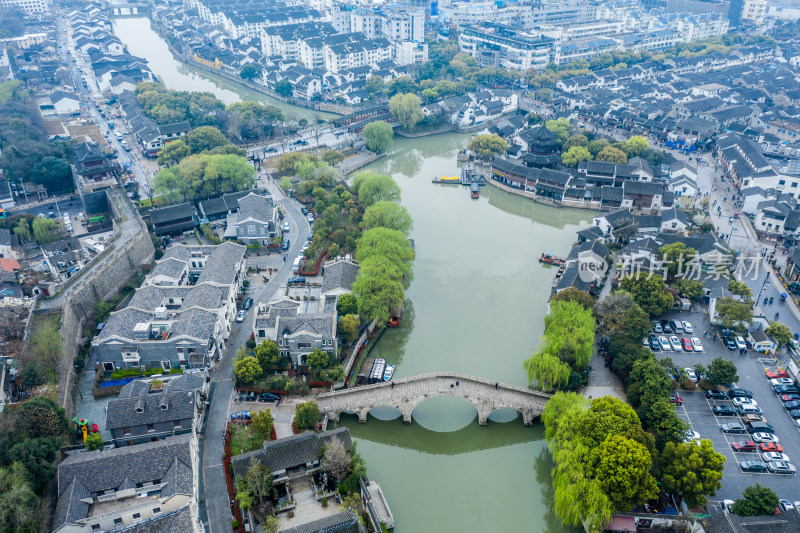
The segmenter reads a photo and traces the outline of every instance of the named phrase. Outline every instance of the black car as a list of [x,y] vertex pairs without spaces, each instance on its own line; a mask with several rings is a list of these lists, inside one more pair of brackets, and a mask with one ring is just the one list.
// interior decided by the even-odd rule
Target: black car
[[794,419],[800,419],[800,409],[794,409],[788,411],[789,416]]
[[740,434],[744,434],[747,432],[745,428],[742,424],[738,423],[730,423],[726,424],[721,424],[721,428],[724,433]]
[[737,350],[738,348],[735,341],[730,337],[725,337],[723,340],[726,347],[730,350]]
[[652,350],[655,351],[659,351],[660,349],[660,345],[657,336],[653,335],[649,335],[649,344]]
[[282,243],[282,250],[288,250],[290,246],[290,241],[289,239],[285,239]]
[[670,322],[666,320],[661,320],[661,324],[663,332],[666,333],[672,333],[673,331]]
[[746,389],[735,387],[728,390],[728,397],[731,398],[741,397],[748,398],[753,398],[753,393]]
[[705,395],[707,399],[723,400],[727,399],[726,394],[716,389],[714,389],[706,391]]
[[304,216],[307,216],[309,214],[309,210],[307,208],[303,207],[302,206],[301,211]]
[[252,305],[253,301],[253,299],[252,298],[248,298],[244,301],[242,309],[247,310],[249,310]]
[[259,401],[261,402],[276,401],[280,399],[280,396],[276,394],[265,392],[261,394],[260,394],[258,398]]
[[780,385],[774,387],[775,393],[780,395],[784,394],[793,393],[798,393],[798,388],[794,385]]
[[271,153],[278,152],[278,148],[274,146],[270,146],[272,147],[268,147],[265,151],[265,153]]
[[800,400],[794,400],[784,403],[784,407],[787,411],[788,410],[800,409]]
[[241,392],[238,396],[238,400],[244,402],[251,402],[256,400],[256,392],[247,391],[245,392]]
[[743,461],[739,463],[741,470],[745,472],[766,472],[767,468],[766,464],[760,461],[750,460],[748,461]]
[[725,405],[718,405],[713,407],[712,412],[717,416],[736,416],[737,414],[736,410],[729,406]]
[[288,279],[288,283],[292,284],[296,283],[297,284],[305,283],[306,279],[302,276],[295,276]]

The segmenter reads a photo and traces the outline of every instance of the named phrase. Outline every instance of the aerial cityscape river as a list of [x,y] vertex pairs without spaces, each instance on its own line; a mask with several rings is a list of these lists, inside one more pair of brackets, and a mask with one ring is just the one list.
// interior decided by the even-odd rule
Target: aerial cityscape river
[[[471,200],[467,187],[431,184],[432,176],[457,175],[456,152],[467,143],[468,135],[448,134],[412,139],[397,138],[391,155],[366,167],[392,176],[402,188],[402,201],[414,219],[415,267],[400,328],[386,331],[370,354],[397,364],[397,378],[433,371],[455,371],[517,385],[526,385],[522,361],[532,353],[541,333],[554,271],[537,260],[544,251],[566,256],[579,228],[591,222],[592,212],[543,206],[488,186],[482,187],[480,200]],[[499,411],[492,416],[488,427],[478,427],[475,410],[469,402],[453,397],[437,397],[424,401],[414,412],[414,422],[406,427],[392,408],[375,408],[368,424],[358,424],[355,416],[344,415],[340,424],[348,426],[368,464],[369,477],[380,482],[394,514],[398,533],[425,531],[530,531],[534,533],[571,533],[576,530],[560,526],[552,513],[551,462],[540,425],[525,427],[516,412]],[[115,19],[114,30],[132,54],[148,59],[151,69],[172,89],[210,91],[227,103],[241,99],[253,99],[281,106],[289,115],[314,116],[314,111],[293,107],[190,68],[176,60],[145,18]]]

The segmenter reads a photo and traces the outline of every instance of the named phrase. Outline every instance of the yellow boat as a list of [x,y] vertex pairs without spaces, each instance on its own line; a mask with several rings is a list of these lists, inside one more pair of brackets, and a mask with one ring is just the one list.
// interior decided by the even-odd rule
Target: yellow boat
[[439,179],[442,181],[459,181],[460,179],[458,176],[452,177],[443,176]]

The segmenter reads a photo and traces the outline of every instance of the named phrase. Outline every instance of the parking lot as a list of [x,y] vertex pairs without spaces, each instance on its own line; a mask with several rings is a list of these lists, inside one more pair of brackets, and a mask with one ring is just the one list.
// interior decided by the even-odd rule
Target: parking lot
[[[690,312],[670,314],[660,318],[689,321],[694,327],[694,335],[678,334],[679,337],[698,337],[702,343],[704,352],[656,352],[657,358],[670,357],[678,368],[692,367],[698,363],[707,366],[717,357],[734,362],[738,371],[738,387],[750,390],[767,423],[773,426],[785,454],[795,466],[800,466],[800,431],[785,410],[782,403],[765,376],[765,371],[778,369],[780,362],[765,362],[762,355],[751,350],[743,357],[738,350],[727,350],[720,338],[713,336],[712,329],[703,313]],[[800,483],[795,475],[742,472],[738,463],[747,460],[761,460],[760,449],[750,453],[734,452],[732,446],[735,442],[752,440],[751,435],[723,433],[720,426],[727,423],[742,422],[738,416],[715,416],[711,409],[716,405],[734,406],[731,400],[712,400],[705,397],[704,390],[692,391],[681,390],[677,391],[683,400],[683,406],[676,406],[677,413],[703,438],[708,438],[713,442],[715,450],[725,455],[726,459],[722,488],[709,501],[710,511],[718,510],[721,500],[739,498],[746,487],[756,483],[772,488],[780,497],[795,501],[800,500]],[[703,331],[708,331],[708,336],[703,336]]]

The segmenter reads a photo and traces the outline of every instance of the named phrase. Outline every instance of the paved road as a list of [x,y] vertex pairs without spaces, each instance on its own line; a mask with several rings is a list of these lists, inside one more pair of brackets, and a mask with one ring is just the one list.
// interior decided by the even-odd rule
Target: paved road
[[[222,360],[211,372],[215,388],[202,445],[203,450],[202,467],[205,506],[207,510],[207,519],[211,533],[228,532],[232,517],[228,504],[227,491],[222,463],[223,442],[221,437],[225,431],[233,389],[232,376],[233,360],[238,347],[245,344],[252,332],[252,313],[248,315],[244,322],[235,324]],[[294,228],[288,237],[293,241],[287,257],[294,258],[299,254],[311,228],[295,201],[286,197],[278,186],[268,181],[266,187],[278,203],[282,204],[288,213],[288,221]],[[269,302],[281,286],[285,286],[287,280],[292,273],[292,260],[287,260],[276,274],[274,274],[268,283],[259,288],[253,288],[253,293],[247,295],[254,299],[251,313],[261,303]]]

